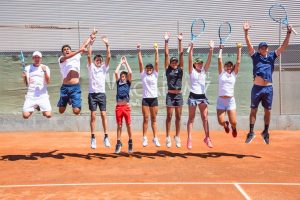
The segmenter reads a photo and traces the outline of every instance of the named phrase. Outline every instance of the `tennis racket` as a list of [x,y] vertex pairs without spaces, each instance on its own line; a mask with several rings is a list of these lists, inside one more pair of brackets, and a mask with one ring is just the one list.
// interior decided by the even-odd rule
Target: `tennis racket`
[[231,26],[232,25],[228,22],[223,22],[219,27],[218,33],[220,41],[220,45],[222,45],[230,38],[232,29]]
[[25,69],[26,66],[25,59],[23,52],[21,51],[19,56],[18,56],[20,61],[22,65],[22,69],[23,73],[26,73],[26,78],[25,83],[27,87],[29,83],[29,71],[28,73]]
[[[199,37],[203,32],[204,34],[205,28],[205,23],[203,19],[200,18],[198,19],[193,20],[191,27],[191,42],[193,43],[197,37]],[[190,45],[187,50],[187,53],[191,52],[190,51]]]
[[[288,20],[288,16],[286,10],[282,4],[276,4],[272,6],[271,6],[269,10],[269,15],[271,19],[278,23],[279,23],[283,24],[287,26],[289,25]],[[298,34],[294,28],[292,28],[292,31],[295,33],[293,34]]]

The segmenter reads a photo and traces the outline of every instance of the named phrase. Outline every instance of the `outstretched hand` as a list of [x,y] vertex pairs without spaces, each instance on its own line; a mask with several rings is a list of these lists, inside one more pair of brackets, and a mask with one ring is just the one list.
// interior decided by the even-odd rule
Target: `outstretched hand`
[[122,56],[121,58],[121,62],[120,60],[121,64],[126,64],[127,62],[127,60],[125,56]]
[[109,41],[107,36],[105,35],[104,35],[100,38],[102,38],[102,41],[106,44],[104,45],[108,45]]
[[141,44],[139,42],[137,45],[137,50],[141,50]]
[[168,41],[171,35],[171,33],[167,32],[165,32],[164,37],[165,41]]
[[178,40],[181,41],[182,41],[183,37],[183,34],[181,32],[178,36]]
[[287,27],[287,33],[291,33],[292,31],[293,30],[292,25],[289,24]]
[[243,28],[245,32],[249,30],[251,27],[249,22],[247,21],[246,20],[243,24]]
[[215,48],[214,47],[214,41],[212,40],[210,40],[209,44],[208,44],[211,49]]

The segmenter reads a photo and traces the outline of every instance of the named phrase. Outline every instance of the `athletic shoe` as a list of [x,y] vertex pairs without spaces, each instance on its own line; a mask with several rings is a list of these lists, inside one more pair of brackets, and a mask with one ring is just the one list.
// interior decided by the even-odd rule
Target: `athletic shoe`
[[266,143],[264,144],[269,144],[269,133],[264,131],[261,133],[261,137],[262,136],[264,142]]
[[232,130],[232,135],[233,137],[237,137],[237,129],[232,127],[231,126]]
[[104,141],[104,146],[108,148],[112,146],[111,145],[108,137],[104,137],[103,143]]
[[190,151],[192,148],[192,141],[189,137],[187,140],[187,147]]
[[180,137],[176,136],[174,136],[175,144],[176,142],[176,147],[179,148],[181,147],[181,142]]
[[115,153],[118,154],[121,152],[122,143],[118,143],[120,144],[116,144]]
[[171,139],[169,135],[167,138],[166,136],[166,145],[169,149],[171,146]]
[[224,129],[226,133],[229,133],[230,131],[229,126],[229,122],[227,121],[225,121],[225,124]]
[[132,141],[130,142],[128,142],[128,153],[132,153],[133,151],[133,145]]
[[156,147],[160,147],[161,146],[159,142],[159,139],[156,137],[154,137],[153,140],[152,140]]
[[144,136],[143,139],[143,147],[149,146],[148,145],[148,140],[146,136]]
[[91,147],[92,149],[96,149],[96,138],[91,138]]
[[249,132],[247,135],[247,137],[245,143],[248,143],[246,144],[253,142],[251,141],[255,138],[255,134],[253,132]]
[[209,137],[205,137],[204,142],[209,148],[213,148],[212,142],[210,138]]

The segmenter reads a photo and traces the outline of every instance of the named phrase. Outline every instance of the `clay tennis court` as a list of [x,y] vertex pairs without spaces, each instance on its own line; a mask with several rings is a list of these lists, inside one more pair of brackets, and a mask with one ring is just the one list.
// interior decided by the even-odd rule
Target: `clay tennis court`
[[[265,145],[258,134],[251,144],[244,144],[246,131],[240,131],[237,139],[222,132],[211,132],[214,145],[214,149],[208,149],[202,141],[203,132],[194,133],[193,142],[193,150],[187,151],[185,144],[186,133],[182,131],[182,149],[177,149],[173,143],[171,148],[167,149],[164,144],[164,135],[160,132],[162,147],[156,148],[152,143],[147,147],[141,147],[141,132],[134,132],[134,154],[127,155],[127,136],[123,132],[123,146],[121,155],[114,154],[114,146],[109,149],[104,148],[98,133],[98,146],[96,150],[91,150],[89,146],[90,140],[88,132],[71,133],[66,132],[28,133],[0,133],[0,199],[300,199],[300,158],[299,153],[300,131],[271,131],[271,145]],[[111,144],[115,144],[115,133],[111,133]]]

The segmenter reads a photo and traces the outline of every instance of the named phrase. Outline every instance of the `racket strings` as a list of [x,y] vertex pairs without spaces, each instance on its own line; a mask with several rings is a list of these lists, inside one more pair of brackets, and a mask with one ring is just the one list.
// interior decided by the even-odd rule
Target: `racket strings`
[[231,34],[231,28],[229,24],[224,24],[220,26],[219,31],[219,37],[224,40],[225,39]]
[[275,6],[271,8],[270,11],[270,15],[272,18],[273,19],[278,22],[285,22],[287,19],[287,15],[285,9],[279,6]]
[[204,23],[200,20],[198,20],[194,22],[192,26],[192,33],[194,36],[198,36],[199,35],[203,32],[205,27]]

